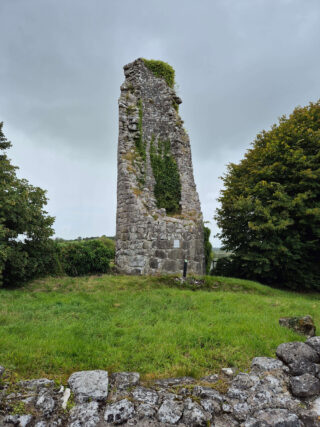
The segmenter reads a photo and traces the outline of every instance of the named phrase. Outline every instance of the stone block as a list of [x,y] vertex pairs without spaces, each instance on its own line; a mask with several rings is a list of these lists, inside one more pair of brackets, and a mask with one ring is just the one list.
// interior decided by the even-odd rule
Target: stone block
[[164,250],[155,250],[155,254],[154,252],[155,257],[162,259],[166,259],[167,257],[167,252]]
[[158,269],[159,264],[157,259],[155,258],[151,258],[149,262],[150,268],[154,269]]
[[181,249],[170,249],[172,250],[168,251],[168,258],[172,260],[175,260],[180,261],[184,259],[184,251]]
[[68,381],[69,386],[74,395],[77,402],[86,402],[91,400],[98,401],[105,400],[108,394],[108,372],[101,370],[94,370],[92,371],[81,371],[73,373],[69,378]]
[[165,260],[163,263],[162,267],[163,271],[165,271],[169,273],[180,272],[182,268],[180,269],[177,262],[173,260]]

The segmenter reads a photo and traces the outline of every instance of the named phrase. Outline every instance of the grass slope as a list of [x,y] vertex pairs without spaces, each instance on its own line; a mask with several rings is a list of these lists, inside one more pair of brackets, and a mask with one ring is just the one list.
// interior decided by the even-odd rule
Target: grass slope
[[99,277],[67,278],[49,278],[33,282],[21,289],[13,290],[0,289],[0,364],[14,370],[24,378],[45,376],[64,381],[72,371],[88,369],[105,369],[109,371],[133,370],[141,372],[145,379],[164,376],[192,375],[197,377],[210,372],[217,372],[221,367],[235,366],[242,370],[248,368],[252,358],[256,356],[274,356],[275,349],[281,342],[305,339],[278,325],[278,317],[309,314],[313,316],[319,329],[320,294],[300,294],[272,289],[254,282],[235,279],[206,277],[203,289],[195,290],[182,287],[172,277],[137,277],[104,275]]

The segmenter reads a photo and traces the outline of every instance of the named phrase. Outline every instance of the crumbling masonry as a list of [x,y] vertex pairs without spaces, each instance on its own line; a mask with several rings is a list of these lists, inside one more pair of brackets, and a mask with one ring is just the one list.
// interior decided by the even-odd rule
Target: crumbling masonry
[[204,257],[203,222],[199,199],[194,181],[189,137],[183,127],[183,122],[178,113],[178,105],[182,102],[165,77],[161,77],[148,64],[154,62],[138,59],[124,67],[125,81],[122,85],[119,103],[118,181],[117,188],[116,264],[120,272],[133,274],[181,273],[185,259],[188,260],[188,271],[197,274],[204,274]]

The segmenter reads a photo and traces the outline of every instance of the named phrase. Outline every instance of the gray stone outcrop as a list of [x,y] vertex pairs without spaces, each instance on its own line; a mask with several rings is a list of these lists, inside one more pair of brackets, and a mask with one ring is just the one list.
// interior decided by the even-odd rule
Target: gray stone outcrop
[[[188,271],[197,274],[204,274],[204,248],[202,214],[194,180],[189,137],[183,127],[183,122],[177,111],[177,105],[182,102],[173,89],[169,87],[164,79],[155,76],[140,58],[124,67],[125,81],[121,87],[121,95],[119,101],[119,131],[118,154],[116,257],[116,265],[119,271],[128,274],[182,273],[184,260],[188,260]],[[150,148],[153,143],[156,148],[161,141],[169,141],[171,153],[177,165],[181,184],[180,212],[175,215],[169,215],[164,208],[159,208],[154,194],[155,180],[150,159]],[[136,144],[140,137],[146,159],[141,158],[137,152]]]
[[280,326],[286,327],[293,330],[298,333],[306,336],[311,337],[315,336],[316,330],[316,328],[313,319],[310,315],[305,315],[307,316],[293,317],[283,317],[279,319],[279,322]]
[[[116,425],[145,427],[154,426],[165,427],[171,426],[253,427],[320,427],[320,376],[318,372],[309,373],[309,363],[315,363],[314,353],[307,350],[317,348],[320,337],[315,337],[311,342],[281,344],[276,351],[284,360],[283,353],[286,348],[286,361],[265,357],[257,357],[253,359],[250,371],[245,373],[239,372],[229,376],[222,373],[209,375],[199,380],[189,377],[163,379],[145,383],[141,381],[138,372],[125,372],[113,373],[109,379],[105,371],[85,371],[72,374],[68,382],[72,392],[63,386],[56,386],[54,382],[44,379],[18,382],[13,387],[10,381],[12,376],[4,374],[0,386],[0,425],[4,427],[14,426],[35,427],[99,427]],[[299,359],[301,369],[306,368],[308,371],[296,376],[292,371],[291,366],[295,358]],[[65,409],[62,408],[67,394],[69,401]],[[19,407],[19,415],[13,412]]]

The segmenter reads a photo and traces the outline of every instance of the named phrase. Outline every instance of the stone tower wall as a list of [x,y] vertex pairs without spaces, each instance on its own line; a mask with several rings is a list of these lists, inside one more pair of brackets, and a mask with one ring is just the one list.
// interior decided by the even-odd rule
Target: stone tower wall
[[[117,188],[116,265],[121,272],[131,274],[182,273],[184,259],[188,259],[188,271],[197,274],[204,274],[204,253],[202,216],[199,199],[194,181],[189,138],[182,125],[183,123],[175,107],[182,102],[173,89],[169,87],[164,79],[155,76],[140,58],[124,67],[125,81],[122,85],[119,103],[118,181]],[[171,153],[175,160],[180,175],[181,189],[180,212],[175,215],[169,215],[164,208],[158,208],[154,193],[155,180],[150,159],[150,144],[158,145],[159,141],[170,141]],[[137,151],[137,143],[140,139],[145,150],[145,156],[143,160]]]

